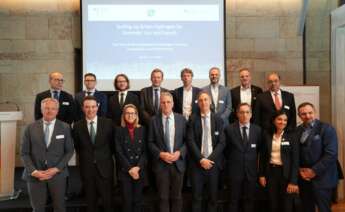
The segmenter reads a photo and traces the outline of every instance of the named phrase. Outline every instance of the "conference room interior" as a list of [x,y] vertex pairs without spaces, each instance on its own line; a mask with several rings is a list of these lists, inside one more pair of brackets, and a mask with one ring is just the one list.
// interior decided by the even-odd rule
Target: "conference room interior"
[[[345,102],[344,92],[345,68],[345,0],[264,0],[258,1],[236,0],[223,0],[221,13],[223,20],[217,24],[222,26],[219,45],[222,45],[215,66],[220,66],[222,71],[221,81],[229,90],[239,85],[239,69],[248,68],[252,76],[252,83],[266,90],[267,86],[266,79],[269,73],[274,72],[280,74],[282,87],[295,92],[295,96],[300,99],[306,98],[316,104],[318,118],[322,121],[330,124],[336,129],[338,138],[338,160],[343,168],[345,167],[345,149],[344,132],[345,110],[343,106]],[[86,0],[1,0],[0,5],[0,121],[2,125],[1,112],[16,111],[22,112],[22,118],[17,121],[17,130],[14,137],[14,149],[5,150],[0,143],[0,191],[14,181],[13,191],[20,191],[18,198],[0,201],[0,211],[31,211],[26,183],[21,178],[23,166],[20,156],[20,144],[26,126],[34,121],[34,105],[35,95],[49,88],[48,75],[53,71],[58,71],[64,74],[63,89],[73,95],[83,90],[83,75],[94,71],[89,68],[94,66],[86,63],[90,54],[86,55],[86,32],[82,8]],[[206,65],[181,65],[169,60],[166,65],[141,71],[148,74],[155,68],[161,68],[164,73],[169,72],[163,82],[162,88],[166,85],[171,90],[181,86],[180,71],[187,66],[194,70],[199,68],[204,71],[195,77],[201,87],[208,85],[208,69],[204,69]],[[110,98],[114,93],[113,79],[118,73],[126,73],[133,87],[132,92],[139,96],[139,89],[150,85],[150,76],[136,79],[138,72],[129,72],[122,67],[109,73],[97,75],[100,80],[96,86]],[[69,166],[70,171],[67,206],[67,211],[83,211],[87,203],[80,196],[82,186],[75,156]],[[337,212],[345,211],[345,187],[342,179],[340,180],[335,194],[332,211]],[[143,211],[155,211],[157,200],[155,188],[147,187],[145,193]],[[218,211],[223,211],[227,201],[227,183],[222,183],[219,188]],[[190,184],[185,182],[183,189],[184,211],[190,211],[192,201]],[[114,205],[121,207],[121,194],[116,180],[114,186]],[[268,201],[258,192],[256,204],[261,205]],[[3,173],[3,167],[15,166],[12,173]],[[197,49],[194,56],[198,62],[198,55],[204,54]],[[154,56],[150,57],[159,64],[164,64],[166,57],[162,63]],[[109,54],[109,61],[121,53],[117,52],[113,55]],[[206,36],[201,39],[207,39],[207,31],[198,31]],[[110,53],[94,52],[95,56]],[[13,159],[8,156],[12,150],[14,154]],[[7,176],[13,176],[15,180],[9,180]],[[114,62],[111,67],[116,67],[117,59]],[[0,130],[2,137],[6,132]],[[109,1],[115,4],[119,0]],[[139,61],[148,58],[142,56]],[[213,67],[212,62],[207,68]],[[128,68],[133,68],[130,63]],[[101,41],[95,40],[95,44]],[[48,210],[52,210],[49,204]]]

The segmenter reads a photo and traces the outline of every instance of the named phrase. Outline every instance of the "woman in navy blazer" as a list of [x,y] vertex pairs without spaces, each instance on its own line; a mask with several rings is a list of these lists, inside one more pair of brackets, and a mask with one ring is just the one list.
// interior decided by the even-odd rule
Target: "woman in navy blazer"
[[118,165],[118,177],[121,182],[120,186],[121,186],[123,200],[122,211],[127,212],[137,212],[141,211],[141,206],[144,183],[144,178],[145,176],[144,171],[146,163],[146,135],[144,127],[139,124],[138,110],[134,104],[128,104],[124,106],[121,118],[121,127],[118,127],[116,131],[115,143],[116,151],[116,157]]
[[274,128],[271,132],[265,132],[263,136],[263,147],[260,156],[259,182],[261,186],[268,188],[269,206],[271,212],[292,212],[293,208],[293,194],[298,192],[297,180],[298,180],[299,153],[298,146],[298,142],[293,132],[287,130],[286,128],[288,121],[288,115],[283,111],[279,111],[274,115],[272,120]]

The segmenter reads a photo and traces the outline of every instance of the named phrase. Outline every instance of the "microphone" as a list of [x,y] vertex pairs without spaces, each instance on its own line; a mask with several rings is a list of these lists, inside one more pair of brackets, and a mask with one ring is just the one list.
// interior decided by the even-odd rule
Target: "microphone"
[[5,102],[0,102],[0,105],[14,105],[16,107],[16,111],[20,111],[20,108],[18,104],[14,102],[8,101],[3,101]]

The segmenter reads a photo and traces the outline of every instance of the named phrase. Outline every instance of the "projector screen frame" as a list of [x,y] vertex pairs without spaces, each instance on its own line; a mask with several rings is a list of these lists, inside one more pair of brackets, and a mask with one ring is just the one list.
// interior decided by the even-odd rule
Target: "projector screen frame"
[[[80,30],[81,30],[80,34],[81,48],[77,50],[76,56],[79,67],[76,73],[75,74],[75,80],[76,84],[75,88],[76,92],[82,91],[83,89],[84,65],[83,48],[84,50],[83,33],[83,1],[86,1],[84,0],[80,0]],[[223,2],[223,44],[224,42],[223,55],[224,55],[223,62],[224,66],[222,76],[224,80],[224,86],[228,87],[227,72],[227,53],[226,48],[227,44],[226,33],[226,9],[227,3],[226,5],[226,0],[222,0]],[[101,91],[109,95],[115,91]],[[130,76],[128,80],[131,80]]]

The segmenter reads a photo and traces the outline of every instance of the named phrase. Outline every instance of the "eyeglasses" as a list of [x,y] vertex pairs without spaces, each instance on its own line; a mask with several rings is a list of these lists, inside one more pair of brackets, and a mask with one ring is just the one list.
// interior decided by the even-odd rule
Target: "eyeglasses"
[[137,114],[138,113],[125,112],[124,114],[127,116],[136,116]]
[[97,80],[83,80],[86,82],[95,82]]
[[53,81],[62,82],[64,82],[64,79],[59,79],[55,78],[54,80],[53,78]]

